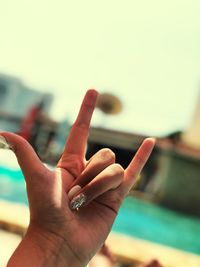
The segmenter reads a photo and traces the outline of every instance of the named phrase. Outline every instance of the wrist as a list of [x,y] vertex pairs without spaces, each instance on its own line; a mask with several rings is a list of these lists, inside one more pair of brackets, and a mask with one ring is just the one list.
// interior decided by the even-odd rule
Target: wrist
[[66,267],[70,266],[77,267],[81,267],[85,266],[79,259],[75,254],[69,247],[67,243],[62,237],[55,234],[56,233],[47,232],[42,230],[38,227],[34,225],[30,225],[23,239],[18,247],[10,259],[7,267],[23,267],[27,266],[32,267],[47,267],[45,266],[52,267]]

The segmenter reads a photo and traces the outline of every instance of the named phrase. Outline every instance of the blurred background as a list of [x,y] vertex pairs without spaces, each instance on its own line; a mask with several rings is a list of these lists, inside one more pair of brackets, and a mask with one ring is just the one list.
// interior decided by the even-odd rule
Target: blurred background
[[[96,88],[101,94],[92,120],[87,152],[88,158],[102,147],[109,147],[116,153],[117,161],[126,167],[144,138],[148,136],[156,137],[157,143],[150,159],[146,165],[137,184],[123,204],[107,242],[110,249],[117,259],[115,266],[145,266],[146,262],[156,259],[164,266],[200,266],[200,242],[197,237],[200,230],[200,74],[200,21],[199,16],[200,2],[196,0],[149,0],[70,1],[64,0],[50,1],[0,0],[0,130],[18,133],[30,142],[42,160],[50,166],[54,166],[62,153],[64,144],[87,88]],[[23,176],[12,152],[0,150],[0,266],[4,266],[10,255],[17,245],[26,229],[28,221],[27,201]],[[99,266],[97,259],[93,266]],[[14,204],[16,214],[12,214]]]

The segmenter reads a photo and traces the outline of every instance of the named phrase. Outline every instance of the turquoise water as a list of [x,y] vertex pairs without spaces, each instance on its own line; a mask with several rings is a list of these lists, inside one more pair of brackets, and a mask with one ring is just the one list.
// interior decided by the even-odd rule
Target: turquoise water
[[124,202],[121,208],[113,227],[113,231],[120,232],[131,236],[136,237],[169,246],[186,251],[195,253],[200,255],[200,240],[199,236],[200,230],[200,219],[192,217],[188,217],[183,215],[161,207],[156,205],[139,200],[132,197],[128,197]]
[[14,170],[10,169],[0,166],[0,198],[16,202],[28,204],[26,193],[24,178],[22,173],[20,169]]
[[[200,255],[200,240],[199,236],[200,230],[200,219],[185,216],[150,203],[139,200],[129,196],[124,202],[121,208],[117,218],[113,226],[113,231],[126,234],[135,237],[155,242],[187,251],[195,253]],[[20,170],[11,170],[7,168],[0,167],[0,198],[6,199],[11,201],[23,203],[27,204],[27,200],[23,175]]]

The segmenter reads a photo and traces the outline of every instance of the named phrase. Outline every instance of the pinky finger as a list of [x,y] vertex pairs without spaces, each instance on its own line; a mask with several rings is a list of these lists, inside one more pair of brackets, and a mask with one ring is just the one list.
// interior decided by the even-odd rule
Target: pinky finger
[[73,198],[70,203],[70,207],[72,210],[76,210],[83,206],[85,206],[98,197],[110,190],[112,190],[116,188],[122,183],[124,175],[124,171],[122,167],[118,164],[112,164],[105,169],[98,175],[88,184],[79,191]]
[[127,194],[134,184],[137,176],[139,175],[147,161],[154,147],[155,143],[155,139],[153,138],[146,138],[143,142],[141,146],[139,148],[134,157],[125,171],[125,175],[123,184],[122,185],[122,192],[125,196]]

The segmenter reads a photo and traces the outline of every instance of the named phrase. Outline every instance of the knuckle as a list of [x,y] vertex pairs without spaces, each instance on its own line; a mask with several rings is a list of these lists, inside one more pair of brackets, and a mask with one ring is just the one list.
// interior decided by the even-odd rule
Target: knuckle
[[80,175],[80,174],[84,168],[84,164],[82,158],[76,155],[70,155],[70,156],[62,158],[61,159],[58,165],[58,167],[60,167],[66,169],[72,176],[76,178],[76,177]]
[[118,175],[123,175],[124,174],[124,170],[122,166],[119,164],[115,164],[116,172]]
[[110,169],[111,175],[117,176],[115,175],[122,176],[124,174],[124,170],[122,166],[121,165],[116,163],[117,164],[112,164],[110,167]]
[[112,150],[108,148],[105,148],[101,150],[101,154],[102,158],[110,161],[115,161],[115,154]]

